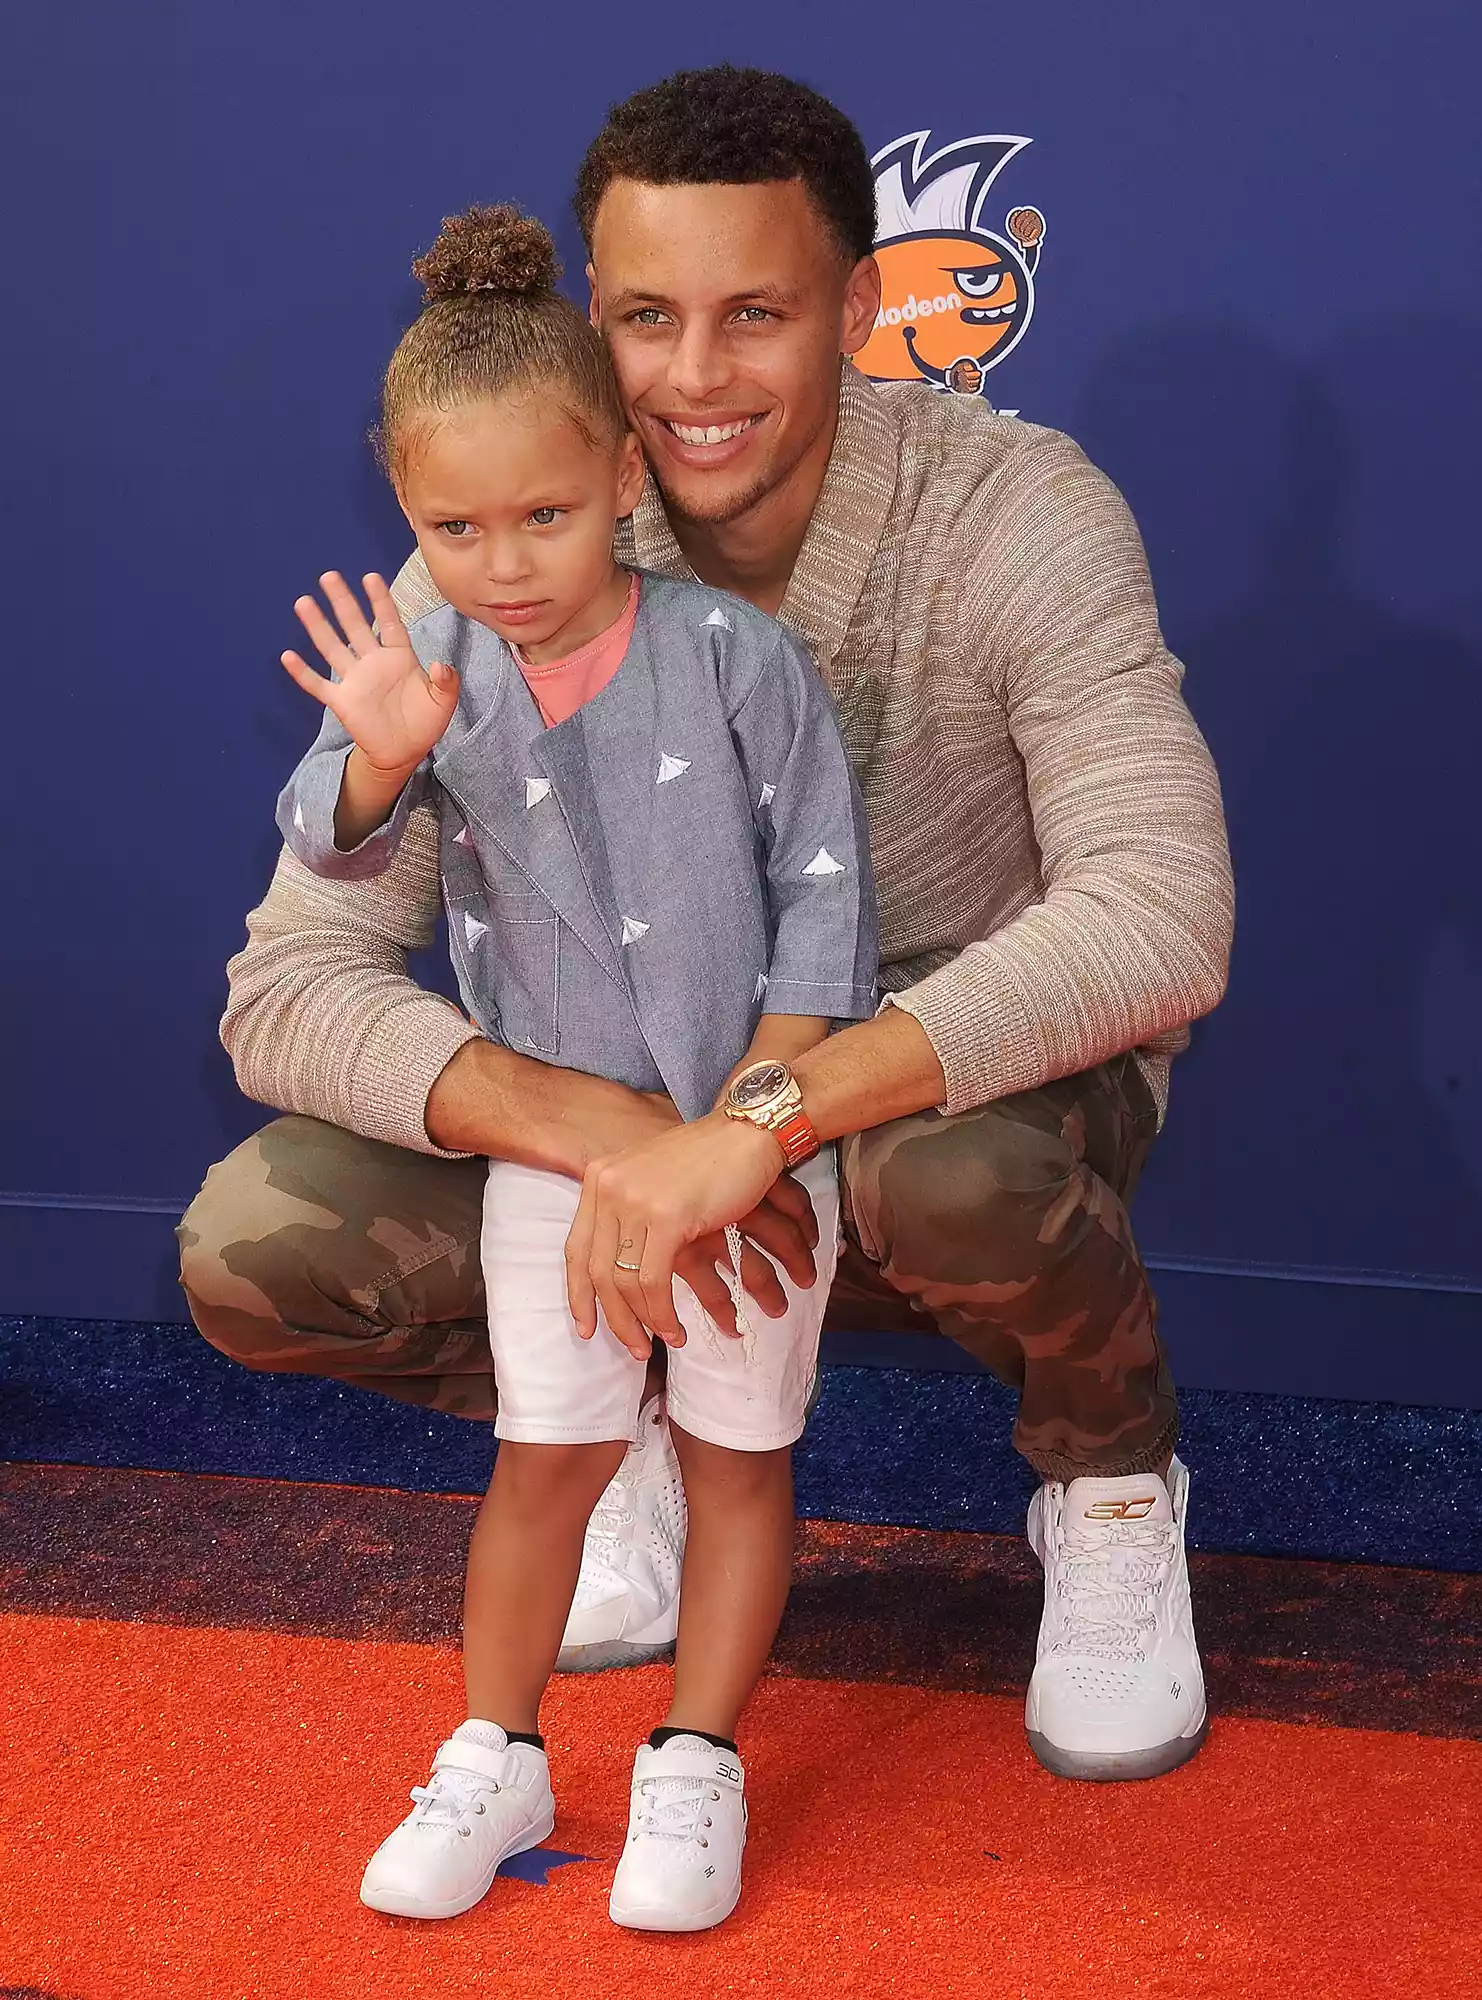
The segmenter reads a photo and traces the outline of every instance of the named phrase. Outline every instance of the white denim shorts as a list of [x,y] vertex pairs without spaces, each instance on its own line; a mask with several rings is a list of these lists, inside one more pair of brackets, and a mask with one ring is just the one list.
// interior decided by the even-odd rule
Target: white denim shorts
[[[591,1341],[580,1338],[568,1308],[564,1256],[566,1239],[578,1206],[580,1187],[561,1175],[492,1160],[486,1189],[481,1246],[497,1397],[496,1436],[528,1443],[579,1443],[635,1440],[646,1366],[618,1342],[603,1316]],[[839,1249],[839,1199],[835,1151],[828,1146],[795,1172],[812,1199],[819,1228],[816,1284],[800,1290],[780,1271],[789,1307],[783,1319],[768,1318],[753,1304],[747,1314],[751,1332],[740,1338],[717,1329],[687,1284],[675,1280],[675,1303],[687,1340],[668,1352],[668,1410],[676,1425],[701,1440],[736,1450],[764,1451],[788,1446],[800,1436],[815,1373],[821,1327]]]

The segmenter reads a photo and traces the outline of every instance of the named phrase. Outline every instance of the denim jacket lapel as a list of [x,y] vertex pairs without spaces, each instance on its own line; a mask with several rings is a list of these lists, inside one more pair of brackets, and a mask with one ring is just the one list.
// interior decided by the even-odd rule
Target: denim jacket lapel
[[661,718],[675,691],[664,683],[656,651],[664,614],[655,612],[655,592],[645,587],[627,654],[615,677],[567,721],[551,729],[532,744],[530,753],[550,780],[568,826],[587,889],[604,922],[616,972],[631,994],[637,1020],[661,1074],[674,1090],[674,1050],[664,1046],[663,1013],[653,1002],[672,976],[685,991],[683,968],[669,963],[673,945],[675,911],[649,907],[670,873],[659,853],[658,807],[664,796],[656,782],[662,753]]
[[[705,1050],[696,1048],[691,902],[703,902],[714,886],[694,879],[683,865],[686,848],[679,791],[671,781],[686,770],[699,720],[693,711],[690,673],[665,668],[665,647],[694,645],[688,625],[676,626],[662,583],[645,584],[627,657],[615,677],[579,711],[532,743],[530,754],[549,778],[563,811],[592,901],[600,911],[641,1033],[670,1094],[688,1117],[709,1107]],[[715,1034],[743,1033],[754,973],[749,962],[739,969],[734,984],[739,1022],[713,1022]]]
[[462,722],[463,706],[433,756],[436,776],[460,810],[476,841],[486,837],[558,914],[613,979],[621,982],[622,974],[603,899],[588,864],[602,847],[589,809],[580,809],[583,792],[567,750],[551,745],[572,723],[546,731],[533,697],[503,641],[470,621],[460,621],[465,641],[458,660],[467,708],[480,717],[472,729]]

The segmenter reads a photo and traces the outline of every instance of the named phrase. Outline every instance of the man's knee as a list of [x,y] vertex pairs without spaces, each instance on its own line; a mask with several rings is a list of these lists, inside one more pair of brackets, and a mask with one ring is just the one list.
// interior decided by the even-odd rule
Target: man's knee
[[331,1219],[327,1212],[281,1181],[283,1161],[314,1127],[315,1121],[287,1117],[251,1136],[213,1168],[177,1228],[181,1283],[197,1327],[214,1346],[249,1367],[273,1367],[287,1301],[311,1282],[306,1251],[313,1239],[305,1226],[312,1220],[322,1232]]
[[851,1206],[864,1247],[886,1267],[930,1273],[942,1279],[986,1277],[985,1251],[1004,1273],[1021,1275],[1051,1256],[1064,1214],[1084,1199],[1085,1168],[1067,1137],[1048,1120],[1019,1116],[999,1104],[958,1116],[911,1119],[861,1135],[850,1181]]
[[313,1350],[391,1333],[402,1351],[436,1342],[436,1328],[481,1318],[484,1298],[478,1252],[486,1163],[416,1154],[305,1117],[284,1117],[263,1128],[214,1168],[179,1228],[182,1281],[197,1325],[211,1343],[250,1367],[311,1368]]

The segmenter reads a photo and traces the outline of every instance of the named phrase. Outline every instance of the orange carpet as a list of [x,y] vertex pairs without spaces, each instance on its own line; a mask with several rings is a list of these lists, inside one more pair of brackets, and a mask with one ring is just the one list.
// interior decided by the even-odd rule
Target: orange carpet
[[1392,1995],[1424,2000],[1482,1992],[1482,1744],[1349,1729],[1226,1719],[1193,1766],[1152,1786],[1066,1786],[1041,1773],[1023,1747],[1020,1702],[1006,1697],[786,1678],[765,1682],[745,1727],[754,1828],[742,1908],[722,1931],[696,1938],[637,1938],[609,1926],[604,1909],[634,1743],[661,1711],[664,1670],[556,1682],[546,1723],[561,1812],[553,1845],[578,1858],[552,1868],[546,1886],[507,1879],[468,1917],[432,1927],[374,1915],[356,1902],[357,1875],[457,1710],[457,1656],[447,1647],[25,1615],[0,1619],[0,1684],[8,1753],[0,1813],[0,1990],[86,2000],[344,2000],[477,1993],[577,2000],[656,1994],[981,1995],[1006,2000]]

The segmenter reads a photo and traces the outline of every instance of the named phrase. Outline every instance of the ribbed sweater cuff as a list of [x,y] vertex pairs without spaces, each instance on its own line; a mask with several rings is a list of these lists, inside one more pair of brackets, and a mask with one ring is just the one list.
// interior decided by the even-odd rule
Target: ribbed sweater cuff
[[450,1004],[433,996],[418,994],[387,1010],[365,1035],[356,1063],[355,1127],[366,1135],[418,1152],[446,1158],[469,1157],[437,1147],[428,1137],[425,1121],[427,1097],[450,1060],[468,1041],[480,1039],[478,1031]]
[[1018,991],[1000,968],[976,967],[969,985],[955,961],[904,991],[887,995],[882,1005],[894,1005],[919,1020],[941,1064],[948,1089],[941,1107],[950,1116],[1043,1083],[1046,1074],[1044,1052],[1031,1016]]

